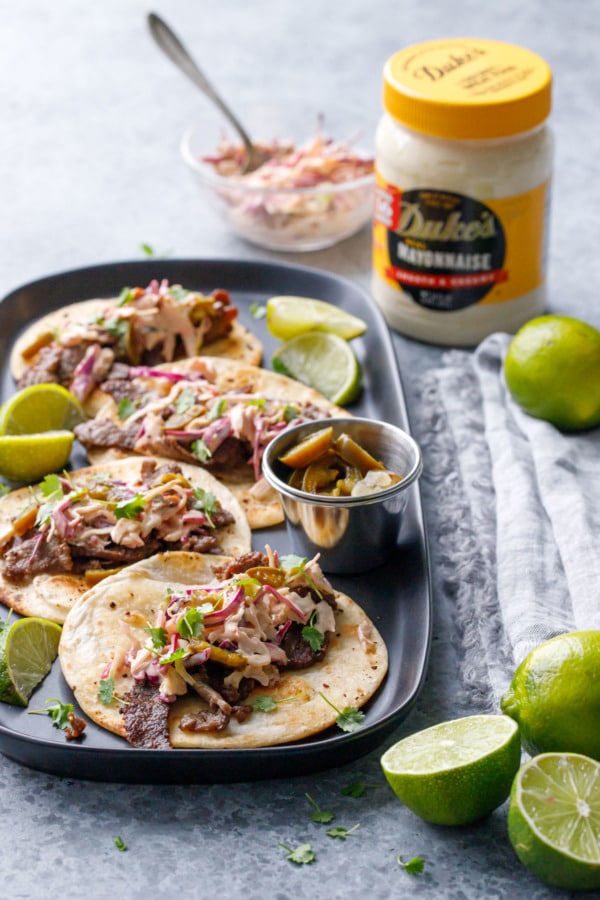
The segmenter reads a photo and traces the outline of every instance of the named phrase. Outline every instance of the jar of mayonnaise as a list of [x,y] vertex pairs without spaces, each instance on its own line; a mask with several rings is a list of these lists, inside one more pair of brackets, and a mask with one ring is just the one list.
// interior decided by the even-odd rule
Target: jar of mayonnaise
[[547,121],[551,106],[551,70],[542,58],[524,48],[489,40],[451,39],[422,43],[396,53],[384,67],[383,115],[376,134],[376,197],[373,236],[373,294],[391,328],[412,337],[437,344],[470,346],[497,330],[512,332],[544,310],[550,190],[553,144]]

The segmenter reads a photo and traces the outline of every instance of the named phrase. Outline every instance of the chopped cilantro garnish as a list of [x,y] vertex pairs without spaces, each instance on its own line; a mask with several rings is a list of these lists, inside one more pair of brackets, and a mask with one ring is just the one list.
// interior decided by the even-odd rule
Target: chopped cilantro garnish
[[117,306],[120,307],[125,305],[133,300],[135,296],[134,291],[128,287],[124,287],[121,291],[118,299]]
[[336,723],[341,730],[348,732],[353,732],[359,729],[363,724],[365,716],[363,712],[357,708],[349,706],[340,711],[322,692],[318,692],[321,697],[337,714]]
[[142,513],[145,503],[143,495],[136,493],[131,499],[122,501],[116,504],[114,511],[115,516],[119,519],[122,518],[132,519],[136,518]]
[[248,406],[255,406],[262,409],[266,403],[266,398],[259,398],[261,397],[250,400],[246,402]]
[[192,652],[182,647],[167,655],[159,658],[159,664],[164,665],[178,661],[188,657]]
[[168,638],[167,630],[163,627],[152,627],[150,626],[144,629],[146,633],[150,636],[151,644],[154,649],[161,649],[166,646]]
[[298,694],[293,696],[276,700],[275,698],[267,695],[258,695],[252,702],[251,707],[256,711],[268,713],[274,712],[280,704],[290,702],[297,698]]
[[184,616],[179,619],[177,625],[177,631],[180,636],[187,639],[201,636],[203,629],[203,625],[204,615],[198,607],[193,606],[188,608]]
[[226,406],[226,399],[222,397],[216,400],[213,406],[209,412],[208,417],[209,421],[214,421],[222,416]]
[[64,493],[62,483],[60,477],[56,474],[52,474],[46,476],[39,486],[42,495],[46,498],[46,502],[40,505],[36,517],[35,526],[39,528],[43,526],[50,518],[55,504],[64,498]]
[[209,459],[212,455],[212,453],[202,438],[199,438],[191,444],[191,449],[194,454],[200,462],[204,462]]
[[400,853],[397,857],[397,862],[408,874],[415,875],[422,873],[425,866],[425,860],[420,857],[414,857],[410,860],[406,862],[403,862]]
[[335,818],[335,814],[330,811],[322,810],[316,801],[306,792],[305,796],[311,805],[315,808],[315,812],[311,814],[311,820],[320,824],[328,824]]
[[286,404],[283,409],[283,414],[284,420],[288,423],[292,421],[297,418],[301,414],[297,407],[289,404]]
[[359,828],[358,822],[356,825],[349,829],[341,826],[337,826],[326,830],[326,834],[330,837],[345,840],[349,835],[353,833]]
[[106,320],[104,322],[100,323],[103,329],[112,337],[118,339],[124,337],[129,332],[130,326],[130,322],[125,319],[119,319],[118,317],[114,317]]
[[125,843],[121,837],[122,836],[116,836],[114,839],[114,843],[117,849],[122,852],[127,850],[128,849]]
[[290,371],[280,358],[276,356],[272,356],[272,367],[275,372],[281,374],[285,375],[289,377],[293,377]]
[[308,622],[309,623],[302,628],[302,638],[307,642],[314,653],[318,653],[322,648],[324,644],[324,635],[314,624],[316,617],[316,610],[313,610]]
[[253,318],[257,320],[265,317],[267,312],[266,305],[256,303],[250,304],[250,312]]
[[74,710],[73,704],[69,703],[63,703],[54,697],[46,701],[46,708],[34,710],[27,710],[31,714],[42,714],[49,715],[54,726],[60,729],[67,729],[70,725],[69,716]]
[[144,254],[150,257],[154,257],[155,253],[153,247],[147,243],[143,243],[139,246]]
[[193,406],[195,401],[194,389],[188,387],[183,389],[177,397],[175,401],[175,409],[178,414],[181,414],[185,412]]
[[361,783],[353,783],[343,788],[340,793],[344,796],[350,796],[356,798],[362,797],[367,788],[378,788],[382,785]]
[[107,677],[109,678],[99,679],[98,698],[103,705],[110,705],[114,698],[114,679]]
[[168,295],[174,299],[180,301],[184,299],[189,295],[190,291],[186,289],[179,285],[173,285],[168,288]]
[[211,492],[200,487],[196,487],[193,492],[196,508],[204,512],[209,520],[210,525],[214,527],[212,517],[216,513],[218,502],[216,496]]
[[117,413],[119,420],[123,421],[132,415],[139,408],[137,403],[128,398],[122,398],[117,405]]
[[311,849],[311,845],[308,843],[300,845],[294,850],[280,841],[278,845],[288,852],[287,860],[297,865],[310,864],[317,858],[315,852]]
[[303,575],[310,587],[321,600],[323,596],[321,592],[316,586],[306,571],[306,566],[309,560],[305,557],[300,557],[294,554],[288,554],[279,558],[280,566],[288,571],[298,570],[299,573]]

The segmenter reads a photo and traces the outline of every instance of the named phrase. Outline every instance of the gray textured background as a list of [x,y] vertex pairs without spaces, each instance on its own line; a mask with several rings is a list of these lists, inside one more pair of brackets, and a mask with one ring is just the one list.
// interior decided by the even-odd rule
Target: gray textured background
[[[354,780],[382,784],[378,751],[338,771],[294,779],[222,786],[162,787],[94,784],[42,775],[0,758],[2,876],[0,895],[13,898],[123,898],[225,896],[232,898],[380,897],[533,898],[561,896],[530,877],[515,858],[506,838],[504,807],[478,826],[447,830],[426,825],[400,805],[385,785],[358,800],[340,797],[340,788]],[[4,10],[0,41],[0,297],[26,281],[62,270],[100,262],[140,258],[142,242],[173,256],[285,260],[343,274],[369,287],[370,245],[368,229],[333,250],[299,256],[268,254],[233,238],[199,201],[177,152],[181,132],[206,109],[206,102],[158,52],[145,29],[146,5],[138,0],[107,0],[93,5],[67,0],[25,0]],[[178,30],[220,89],[240,109],[273,93],[306,93],[324,107],[347,102],[364,110],[365,126],[372,131],[380,114],[381,68],[387,57],[406,43],[453,35],[490,37],[528,46],[545,57],[555,71],[554,127],[557,139],[550,260],[550,310],[582,316],[600,327],[599,181],[600,131],[598,125],[600,9],[597,0],[506,0],[502,5],[477,2],[408,4],[405,0],[349,0],[336,6],[315,0],[222,0],[218,4],[188,0],[157,0],[155,7]],[[478,710],[456,678],[457,641],[453,625],[453,603],[460,572],[449,578],[435,565],[439,531],[435,489],[423,479],[434,572],[434,637],[427,683],[413,712],[389,742],[421,727]],[[441,351],[397,337],[395,341],[409,408],[414,411],[421,375],[439,362]],[[309,819],[306,790],[324,807],[337,809],[340,824],[361,826],[346,842],[329,840]],[[297,868],[286,862],[278,841],[295,845],[309,840],[319,855],[315,865]],[[394,861],[397,853],[426,857],[426,873],[412,880]],[[120,834],[130,849],[119,854],[112,841]]]

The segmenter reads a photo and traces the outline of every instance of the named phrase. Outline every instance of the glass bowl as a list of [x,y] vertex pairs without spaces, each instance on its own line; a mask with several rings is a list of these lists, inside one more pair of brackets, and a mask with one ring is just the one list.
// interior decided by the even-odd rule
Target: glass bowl
[[[306,186],[258,183],[256,174],[236,178],[217,173],[213,164],[204,160],[213,159],[224,137],[233,144],[240,144],[238,137],[229,131],[222,118],[209,119],[188,128],[181,141],[182,155],[195,181],[212,208],[237,235],[254,244],[271,250],[301,252],[327,248],[356,233],[372,219],[375,175],[364,173],[342,182],[322,181]],[[307,144],[319,133],[336,142],[347,144],[352,153],[362,160],[372,160],[372,152],[365,135],[366,128],[358,122],[356,113],[337,109],[331,114],[321,115],[318,107],[303,102],[285,101],[279,106],[249,106],[243,113],[244,124],[256,142],[292,142],[296,148]]]

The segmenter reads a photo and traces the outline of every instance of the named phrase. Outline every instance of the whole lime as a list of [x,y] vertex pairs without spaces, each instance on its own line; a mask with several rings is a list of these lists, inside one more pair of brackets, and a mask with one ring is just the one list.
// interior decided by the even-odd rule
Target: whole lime
[[524,325],[516,334],[509,345],[504,364],[504,372],[507,386],[516,402],[531,416],[545,420],[564,430],[586,429],[600,424],[600,332],[590,324],[568,316],[546,315],[534,319]]
[[500,701],[504,713],[513,718],[519,725],[523,746],[531,755],[551,751],[579,753],[600,760],[600,630],[586,630],[559,635],[537,646],[520,664],[514,674],[509,688]]

